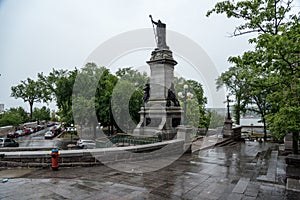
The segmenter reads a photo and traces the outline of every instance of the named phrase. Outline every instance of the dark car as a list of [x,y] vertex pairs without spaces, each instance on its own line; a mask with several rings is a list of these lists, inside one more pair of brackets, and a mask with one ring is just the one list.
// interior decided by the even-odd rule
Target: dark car
[[44,129],[44,126],[42,125],[37,125],[36,127],[36,131],[39,131]]
[[14,140],[10,138],[0,138],[0,147],[19,147],[19,143]]

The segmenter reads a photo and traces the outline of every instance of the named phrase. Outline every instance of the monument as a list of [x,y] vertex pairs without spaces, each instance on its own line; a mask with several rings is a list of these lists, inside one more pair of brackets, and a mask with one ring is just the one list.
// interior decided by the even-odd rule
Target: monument
[[146,62],[150,67],[151,74],[150,75],[150,83],[146,84],[144,88],[144,107],[141,108],[140,112],[140,121],[135,129],[133,134],[135,135],[147,137],[157,136],[162,137],[163,140],[173,139],[177,132],[176,126],[180,125],[183,112],[176,97],[173,83],[174,79],[174,67],[177,63],[174,59],[172,53],[166,43],[166,25],[159,20],[157,22],[153,20],[150,14],[151,21],[154,29],[156,43],[157,47],[152,51],[150,60]]

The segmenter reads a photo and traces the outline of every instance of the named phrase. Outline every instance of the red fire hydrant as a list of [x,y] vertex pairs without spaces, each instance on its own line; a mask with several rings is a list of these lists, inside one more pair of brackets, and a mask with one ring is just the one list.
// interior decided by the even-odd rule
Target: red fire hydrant
[[52,169],[54,170],[58,170],[59,165],[58,160],[58,156],[59,158],[60,152],[57,150],[59,149],[53,149],[50,154],[52,158]]

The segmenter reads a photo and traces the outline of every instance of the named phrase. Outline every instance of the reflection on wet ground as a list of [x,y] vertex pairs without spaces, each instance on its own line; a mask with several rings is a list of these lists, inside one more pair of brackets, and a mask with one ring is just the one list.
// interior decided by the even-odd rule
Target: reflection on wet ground
[[[0,199],[110,199],[201,199],[293,199],[300,199],[300,193],[285,190],[285,165],[283,157],[278,156],[278,145],[270,143],[257,143],[253,142],[239,143],[234,142],[225,146],[221,146],[195,152],[191,155],[185,155],[180,158],[169,166],[153,172],[145,173],[141,173],[134,171],[130,173],[119,172],[105,166],[89,167],[61,168],[57,171],[53,171],[49,169],[38,169],[2,184],[0,188]],[[151,162],[143,161],[143,164],[151,166]]]

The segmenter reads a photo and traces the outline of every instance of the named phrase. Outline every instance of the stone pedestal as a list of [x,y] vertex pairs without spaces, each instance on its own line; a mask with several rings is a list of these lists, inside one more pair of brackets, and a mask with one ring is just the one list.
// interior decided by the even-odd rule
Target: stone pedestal
[[134,135],[145,136],[153,137],[154,136],[161,136],[163,140],[168,140],[173,139],[176,134],[176,127],[180,124],[182,111],[180,107],[159,107],[151,106],[149,107],[145,106],[147,107],[142,107],[140,112],[140,121],[139,123],[134,131]]
[[224,123],[223,132],[223,137],[225,138],[229,138],[234,137],[232,126],[233,122],[231,119],[226,119]]
[[192,131],[193,130],[192,127],[180,125],[180,126],[177,127],[177,139],[183,139],[185,142],[183,148],[185,149],[183,149],[185,153],[189,153],[193,152],[191,150],[192,141],[191,137]]
[[150,61],[146,61],[150,67],[151,72],[150,81],[150,86],[149,99],[141,109],[140,114],[140,121],[133,133],[134,135],[147,136],[151,137],[160,135],[163,140],[173,139],[177,132],[176,127],[181,123],[181,117],[183,112],[181,107],[175,105],[170,98],[170,92],[174,94],[174,86],[173,82],[174,78],[174,67],[177,63],[172,56],[172,52],[168,49],[164,49],[156,48],[151,55]]

